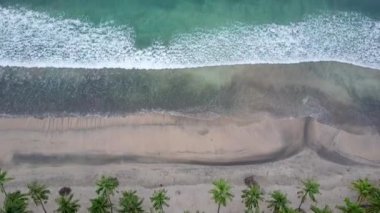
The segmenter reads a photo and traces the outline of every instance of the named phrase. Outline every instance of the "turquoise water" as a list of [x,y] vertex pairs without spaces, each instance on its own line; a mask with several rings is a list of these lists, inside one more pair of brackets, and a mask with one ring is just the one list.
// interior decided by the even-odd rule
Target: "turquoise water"
[[380,1],[374,0],[200,0],[77,0],[0,0],[0,65],[22,66],[87,67],[156,68],[173,68],[231,64],[282,63],[290,63],[306,61],[341,61],[376,68],[380,68]]
[[352,11],[359,12],[377,19],[380,18],[380,3],[376,0],[367,0],[363,1],[351,0],[341,0],[337,1],[325,0],[220,0],[131,0],[112,0],[108,1],[100,0],[95,0],[91,1],[85,0],[12,0],[10,1],[5,1],[3,5],[12,6],[22,6],[35,11],[45,12],[54,17],[61,16],[67,18],[74,18],[96,24],[106,23],[110,22],[114,25],[118,26],[122,25],[132,27],[136,36],[136,44],[140,47],[148,46],[154,41],[159,40],[168,41],[175,35],[179,33],[188,33],[198,28],[205,29],[221,27],[238,22],[252,25],[273,23],[284,24],[301,21],[307,15],[320,13],[324,11]]

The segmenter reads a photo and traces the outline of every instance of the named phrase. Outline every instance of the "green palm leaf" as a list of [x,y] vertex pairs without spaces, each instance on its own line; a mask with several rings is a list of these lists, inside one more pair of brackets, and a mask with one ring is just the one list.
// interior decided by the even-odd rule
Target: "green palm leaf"
[[246,208],[246,212],[253,212],[254,209],[256,209],[256,212],[259,212],[259,202],[263,200],[263,193],[258,185],[252,185],[242,191],[242,195],[241,197],[244,204]]
[[301,211],[301,207],[304,202],[306,201],[307,197],[309,197],[311,201],[316,202],[316,200],[315,195],[320,193],[319,189],[320,187],[319,183],[311,179],[307,179],[306,181],[302,181],[302,183],[303,185],[301,190],[297,192],[297,193],[301,199],[298,209],[298,211]]
[[143,199],[139,198],[136,194],[136,191],[125,191],[127,192],[123,192],[122,196],[120,199],[119,204],[121,208],[119,211],[121,213],[142,213],[144,212],[142,207]]
[[26,213],[31,212],[27,210],[28,204],[28,199],[27,194],[24,194],[19,191],[14,192],[10,193],[5,197],[2,213]]
[[97,181],[96,185],[97,185],[96,193],[99,195],[103,195],[107,197],[111,195],[114,195],[114,193],[116,189],[119,185],[119,182],[117,178],[115,177],[111,177],[103,176]]
[[152,196],[150,199],[153,205],[153,208],[157,211],[161,213],[165,212],[164,211],[163,208],[165,207],[169,207],[168,201],[171,199],[167,196],[167,192],[165,189],[161,189],[159,190],[154,192]]
[[36,206],[42,205],[41,206],[42,208],[45,213],[47,212],[45,208],[44,204],[46,204],[49,198],[50,191],[48,190],[46,186],[35,181],[27,185],[27,187],[29,190],[28,194],[32,199]]
[[279,191],[275,191],[270,194],[271,199],[267,201],[269,205],[268,204],[268,208],[273,210],[273,213],[287,213],[287,211],[289,208],[290,201],[288,200],[286,195]]
[[370,195],[368,199],[369,201],[369,206],[367,210],[366,209],[367,213],[379,213],[380,211],[380,189],[374,189],[374,192]]
[[343,213],[365,213],[365,211],[358,203],[352,202],[349,198],[345,198],[344,201],[345,205],[343,206],[337,206],[337,210],[338,209]]
[[220,179],[213,182],[214,187],[210,192],[214,201],[218,206],[218,212],[220,211],[220,207],[223,206],[225,207],[226,206],[228,202],[232,201],[233,197],[234,197],[232,193],[231,192],[231,186],[228,181],[227,181],[223,179]]
[[4,187],[6,183],[7,183],[12,180],[14,179],[10,177],[9,177],[6,171],[5,171],[1,169],[0,170],[0,191],[5,194],[6,197],[7,195],[7,194]]
[[311,206],[311,211],[314,213],[333,213],[333,212],[330,207],[326,205],[324,208],[319,208],[315,206]]
[[95,198],[90,200],[91,205],[88,209],[89,212],[92,213],[110,213],[111,204],[109,203],[108,199],[104,196],[101,195]]
[[79,200],[73,200],[73,194],[70,194],[65,196],[61,196],[55,200],[58,205],[58,209],[56,209],[56,212],[59,213],[74,213],[78,212],[80,207],[79,202]]
[[358,201],[360,205],[361,204],[366,201],[367,201],[367,199],[371,194],[374,191],[375,187],[370,183],[368,179],[358,179],[352,183],[353,188],[358,194],[357,203]]
[[103,196],[107,198],[108,201],[111,206],[110,211],[112,213],[113,211],[113,205],[111,201],[111,196],[113,196],[116,190],[119,185],[119,182],[117,178],[116,177],[106,176],[102,176],[96,183],[97,187],[96,192],[99,196]]

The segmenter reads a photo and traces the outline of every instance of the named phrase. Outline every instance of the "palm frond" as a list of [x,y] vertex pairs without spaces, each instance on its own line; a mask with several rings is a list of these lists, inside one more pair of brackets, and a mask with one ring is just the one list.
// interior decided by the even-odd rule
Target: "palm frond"
[[157,211],[163,212],[163,207],[169,207],[168,201],[171,199],[167,196],[167,191],[165,189],[161,189],[159,190],[154,192],[152,196],[150,199],[153,205],[153,208]]
[[[121,213],[143,213],[144,211],[142,207],[143,199],[137,196],[136,191],[126,191],[124,192],[123,192],[122,196],[119,201],[119,204],[121,208],[119,211]],[[166,205],[168,206],[167,202]]]
[[27,194],[21,193],[20,191],[16,191],[16,192],[9,193],[5,198],[3,208],[3,212],[6,213],[26,213],[31,212],[27,210],[28,204],[28,199]]
[[88,209],[89,212],[92,213],[110,213],[111,211],[111,205],[108,200],[105,196],[99,195],[101,196],[99,196],[95,198],[90,200],[91,205]]
[[97,187],[96,192],[98,195],[103,195],[108,197],[109,196],[113,195],[116,189],[119,185],[119,182],[117,178],[116,177],[106,176],[102,176],[96,183]]
[[50,190],[48,190],[47,186],[39,183],[36,181],[34,181],[27,185],[28,190],[29,190],[28,194],[32,199],[37,206],[47,202],[49,198]]
[[288,199],[286,195],[279,191],[275,191],[270,194],[271,199],[267,201],[268,203],[268,208],[273,210],[274,213],[285,213],[289,208],[290,201]]
[[66,196],[61,196],[55,200],[58,205],[58,207],[56,210],[57,213],[74,213],[78,212],[80,207],[79,202],[79,200],[73,199],[73,194],[70,194]]
[[231,186],[228,181],[227,181],[223,179],[220,179],[213,182],[214,187],[210,192],[215,203],[216,203],[219,205],[226,206],[228,202],[232,201],[233,197],[234,197],[232,193],[231,192]]
[[337,206],[336,208],[340,210],[343,213],[365,213],[365,211],[358,203],[352,202],[349,198],[345,198],[344,201],[345,205],[343,206]]
[[245,206],[247,211],[251,211],[254,209],[260,208],[259,207],[259,202],[263,200],[263,194],[264,194],[258,185],[252,185],[242,191],[241,199],[242,197],[242,204],[243,202]]
[[332,209],[327,205],[323,208],[319,208],[315,206],[312,205],[311,207],[311,211],[314,213],[333,213]]

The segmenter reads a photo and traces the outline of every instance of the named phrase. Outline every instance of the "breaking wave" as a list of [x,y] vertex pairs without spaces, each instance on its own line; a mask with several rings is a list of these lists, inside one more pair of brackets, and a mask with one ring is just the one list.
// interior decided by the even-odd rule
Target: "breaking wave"
[[135,44],[135,35],[132,27],[126,26],[117,26],[111,23],[105,23],[97,25],[78,20],[52,17],[44,13],[20,8],[12,8],[0,7],[0,66],[49,67],[92,68],[160,69],[242,64],[275,63],[294,63],[310,61],[333,61],[344,62],[371,68],[380,68],[380,22],[357,13],[350,12],[327,13],[306,17],[303,21],[283,25],[273,24],[251,25],[236,23],[213,29],[197,29],[190,33],[177,34],[168,42],[157,41],[145,48],[137,48]]

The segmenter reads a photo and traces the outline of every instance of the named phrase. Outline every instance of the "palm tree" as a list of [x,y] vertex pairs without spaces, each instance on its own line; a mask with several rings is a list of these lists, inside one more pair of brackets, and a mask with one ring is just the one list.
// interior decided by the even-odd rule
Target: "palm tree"
[[279,191],[275,191],[271,193],[271,199],[267,201],[269,203],[268,208],[273,210],[273,213],[287,213],[288,209],[289,211],[289,206],[288,206],[290,203],[286,195]]
[[315,195],[321,193],[319,192],[320,184],[315,181],[311,179],[307,179],[306,181],[302,181],[303,185],[302,189],[296,193],[298,194],[298,195],[301,199],[300,203],[298,207],[298,211],[301,211],[301,207],[304,202],[305,202],[307,197],[309,197],[313,202],[317,202],[316,201]]
[[358,203],[354,202],[352,202],[349,198],[345,198],[344,200],[345,204],[344,206],[337,206],[337,210],[338,209],[343,213],[365,213],[365,211]]
[[379,213],[380,211],[380,190],[376,188],[369,198],[368,197],[369,203],[369,205],[367,209],[366,210],[367,213]]
[[245,205],[246,209],[246,213],[253,213],[254,208],[256,212],[257,213],[260,211],[259,208],[259,202],[263,200],[263,193],[258,185],[250,185],[248,188],[243,190],[241,198],[242,198],[242,201]]
[[5,196],[7,196],[7,194],[4,187],[6,183],[14,179],[10,177],[9,178],[7,172],[3,170],[0,167],[0,189],[2,193],[4,193]]
[[88,209],[89,212],[92,213],[110,213],[111,204],[109,203],[108,199],[104,196],[101,195],[95,198],[90,200],[91,205]]
[[220,211],[220,207],[223,206],[225,207],[226,206],[228,202],[232,201],[233,197],[234,197],[232,193],[231,192],[231,186],[229,182],[223,179],[218,179],[220,180],[215,180],[213,183],[214,187],[210,192],[214,201],[218,206],[217,212],[219,213]]
[[9,193],[5,198],[3,208],[0,212],[5,213],[28,213],[29,211],[27,210],[28,204],[28,199],[27,194],[21,193],[20,191],[16,191],[16,192]]
[[288,208],[285,210],[285,213],[299,213],[298,209]]
[[56,200],[56,202],[58,205],[58,209],[56,209],[56,212],[59,213],[74,213],[78,212],[80,207],[79,202],[79,200],[73,200],[73,194],[68,194],[70,195],[63,195],[59,196]]
[[41,205],[42,208],[45,213],[47,213],[44,204],[46,204],[49,198],[50,191],[48,190],[46,186],[35,181],[27,185],[28,190],[29,188],[29,192],[28,194],[32,199],[36,206],[37,206]]
[[311,207],[311,211],[314,213],[333,213],[333,212],[329,206],[327,205],[323,208],[319,208],[315,206],[312,205]]
[[110,206],[111,213],[113,212],[113,205],[111,200],[111,196],[113,196],[115,192],[117,187],[119,186],[119,182],[117,178],[116,177],[106,176],[102,176],[96,183],[97,187],[96,192],[98,195],[106,197],[111,207]]
[[167,192],[165,189],[161,189],[159,190],[154,192],[152,196],[150,199],[153,205],[153,207],[156,211],[160,213],[164,213],[163,206],[169,207],[169,205],[167,202],[171,199],[167,196]]
[[119,201],[119,206],[120,204],[121,208],[119,211],[121,213],[143,213],[144,211],[142,207],[143,199],[139,198],[136,194],[136,191],[127,191],[123,192],[122,196]]
[[374,191],[375,187],[371,184],[367,178],[365,179],[359,179],[353,182],[352,184],[353,188],[358,194],[357,202],[360,204],[364,204],[362,203],[367,200],[367,199],[371,194]]

